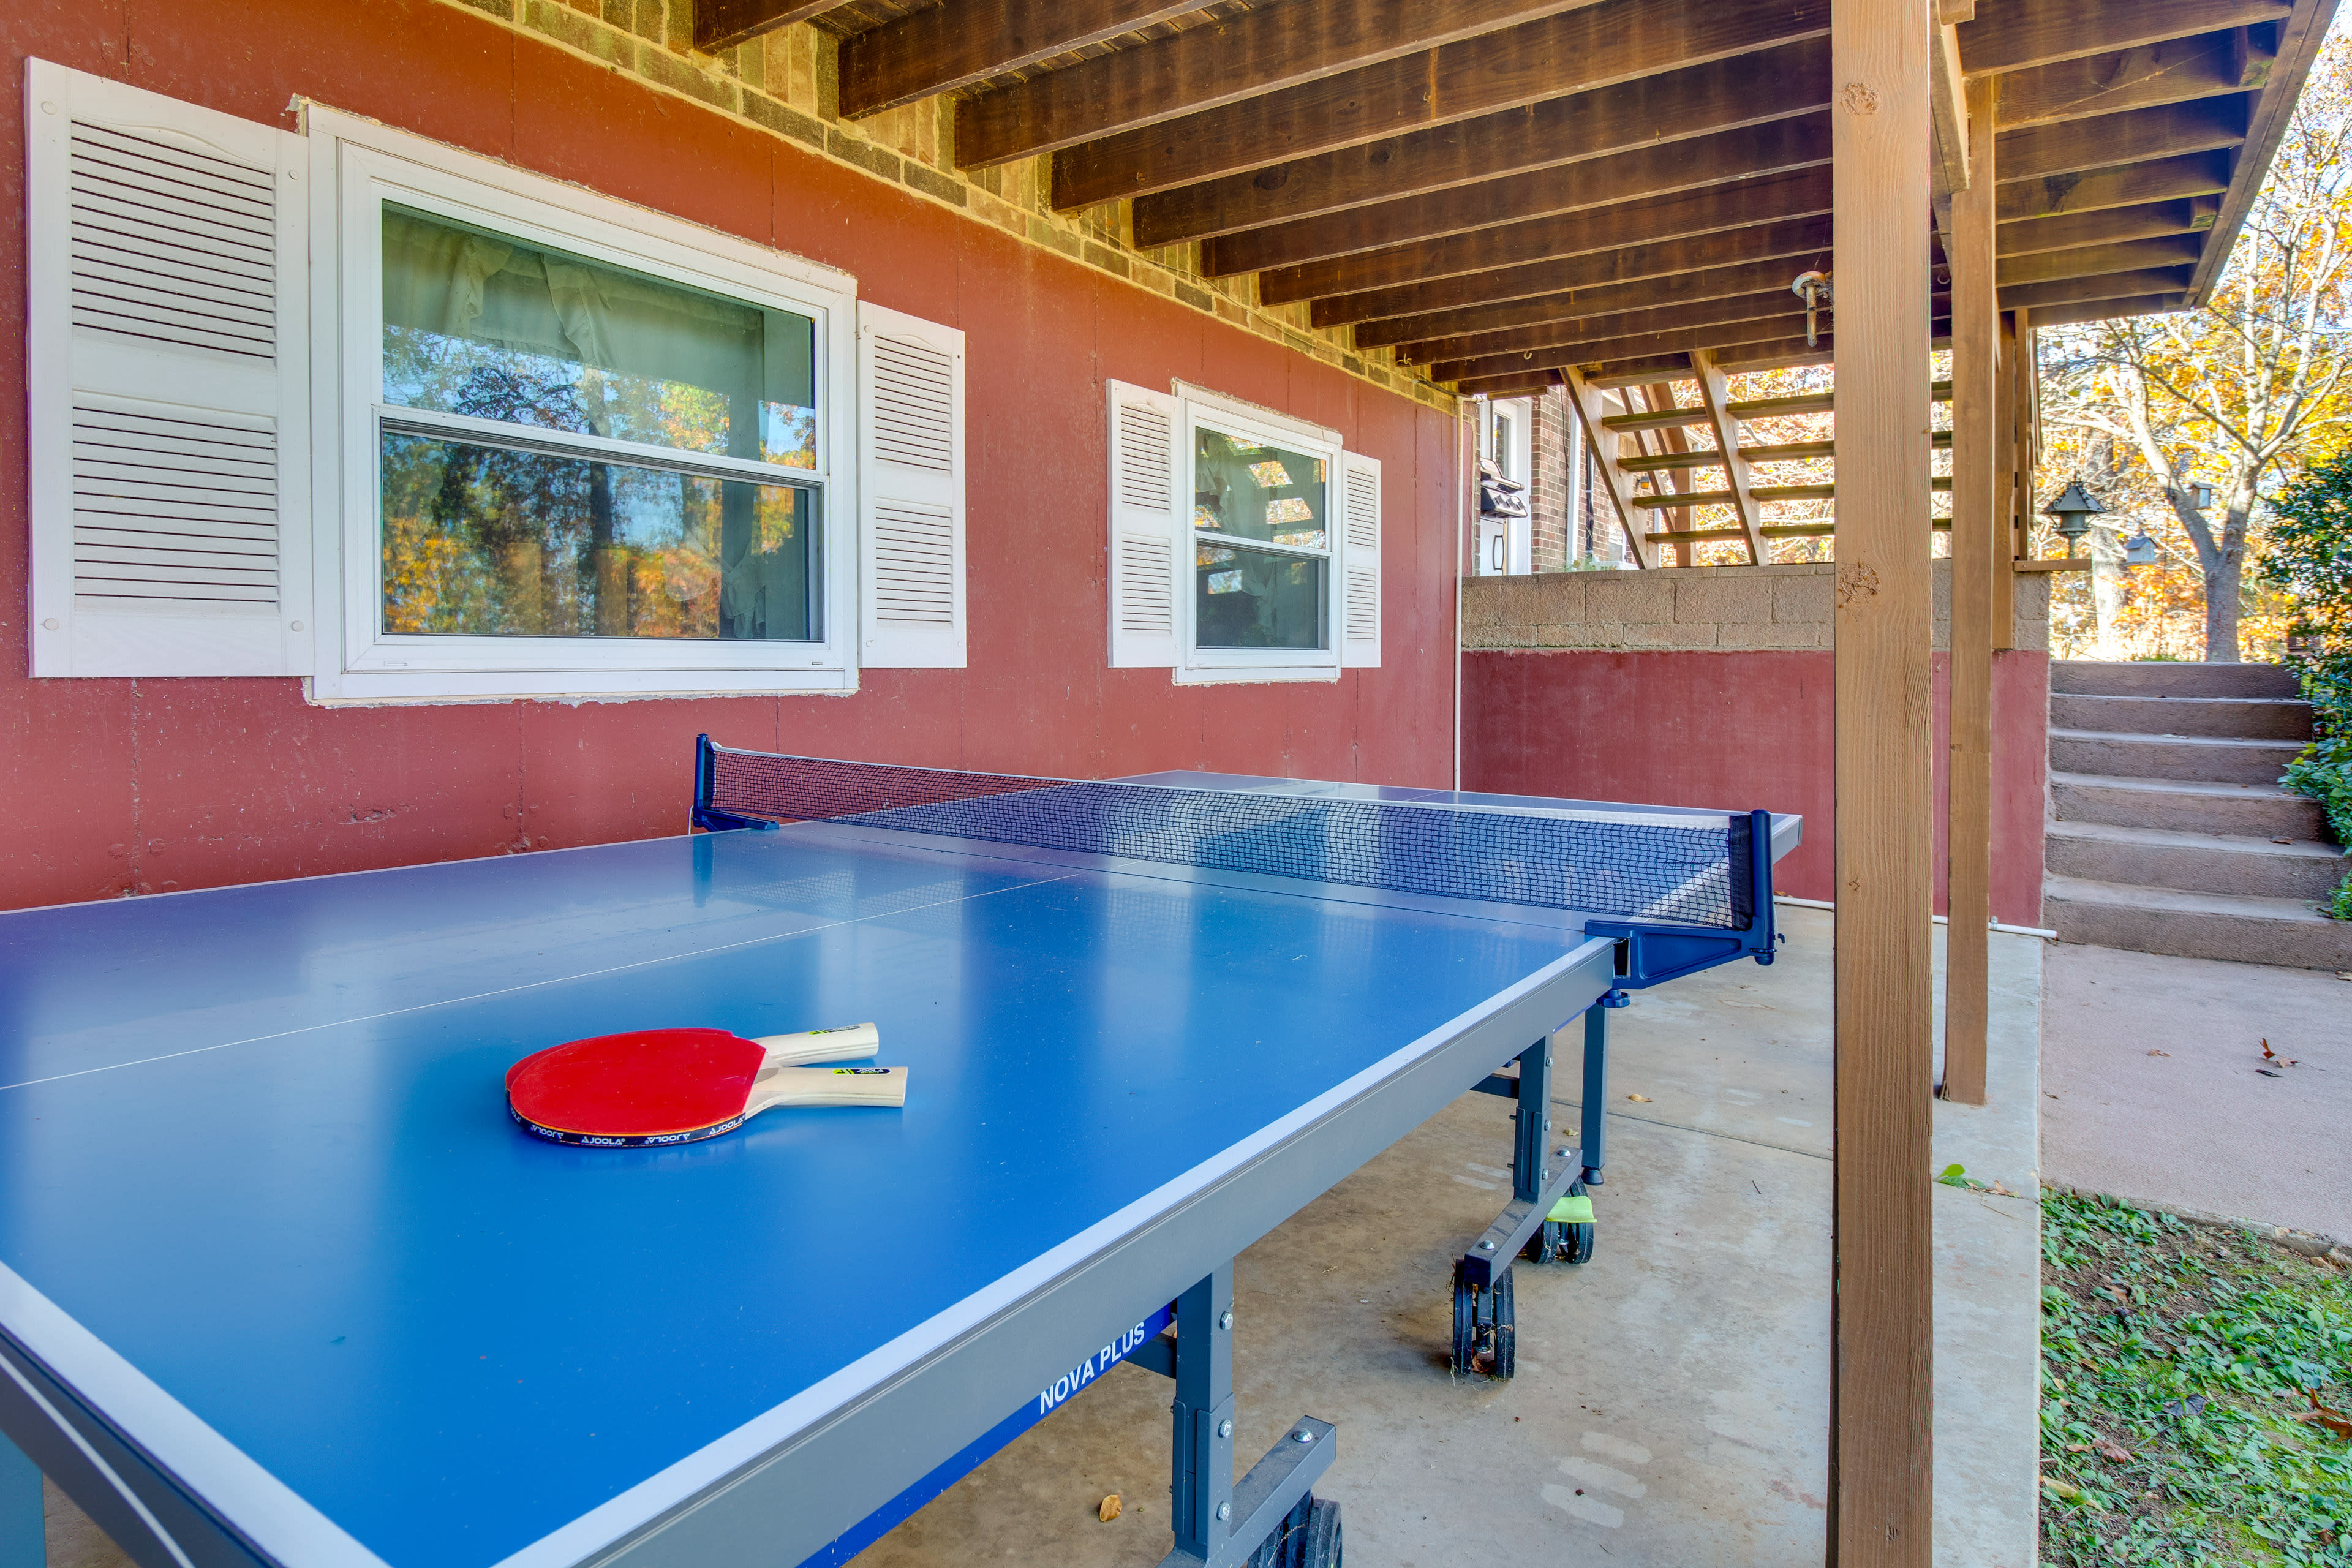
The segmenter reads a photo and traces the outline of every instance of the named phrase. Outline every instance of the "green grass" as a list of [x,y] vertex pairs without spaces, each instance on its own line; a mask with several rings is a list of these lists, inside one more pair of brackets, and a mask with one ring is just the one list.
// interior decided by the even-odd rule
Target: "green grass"
[[2053,1194],[2044,1197],[2042,1447],[2043,1562],[2054,1568],[2107,1568],[2111,1565],[2352,1564],[2352,1444],[2320,1424],[2294,1418],[2311,1408],[2311,1394],[2333,1412],[2352,1412],[2352,1272],[2272,1246],[2247,1233],[2206,1227],[2106,1201]]

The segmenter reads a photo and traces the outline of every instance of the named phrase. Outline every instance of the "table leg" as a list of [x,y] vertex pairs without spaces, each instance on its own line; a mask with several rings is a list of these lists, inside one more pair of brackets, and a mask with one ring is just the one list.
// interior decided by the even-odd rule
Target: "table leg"
[[[1328,1423],[1303,1416],[1237,1484],[1234,1475],[1234,1392],[1233,1383],[1234,1269],[1229,1260],[1178,1297],[1172,1373],[1177,1387],[1172,1405],[1171,1525],[1176,1540],[1161,1568],[1272,1568],[1276,1558],[1309,1568],[1335,1568],[1339,1552],[1337,1505],[1311,1498],[1311,1487],[1336,1454],[1336,1430]],[[1286,1552],[1276,1531],[1299,1536]]]
[[1612,1005],[1606,997],[1585,1012],[1585,1033],[1581,1102],[1580,1159],[1584,1168],[1582,1179],[1587,1187],[1602,1185],[1605,1157],[1605,1117],[1608,1100],[1608,1009]]
[[0,1568],[44,1568],[46,1558],[43,1480],[40,1469],[4,1435],[0,1435]]

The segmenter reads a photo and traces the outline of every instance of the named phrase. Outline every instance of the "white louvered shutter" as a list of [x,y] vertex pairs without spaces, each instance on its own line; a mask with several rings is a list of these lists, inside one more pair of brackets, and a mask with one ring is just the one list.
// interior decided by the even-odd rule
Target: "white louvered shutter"
[[310,670],[305,206],[299,136],[37,60],[27,71],[27,386],[31,462],[33,675],[43,677],[288,676]]
[[963,331],[863,302],[858,307],[860,665],[876,668],[961,668],[966,663],[966,524]]
[[1344,667],[1378,668],[1381,663],[1381,464],[1377,459],[1344,451],[1340,458],[1341,525],[1341,663]]
[[1109,559],[1109,665],[1114,668],[1173,668],[1181,662],[1182,617],[1179,594],[1184,579],[1184,555],[1189,538],[1189,509],[1180,492],[1180,476],[1186,471],[1178,447],[1181,433],[1175,397],[1112,380],[1107,384],[1108,412]]

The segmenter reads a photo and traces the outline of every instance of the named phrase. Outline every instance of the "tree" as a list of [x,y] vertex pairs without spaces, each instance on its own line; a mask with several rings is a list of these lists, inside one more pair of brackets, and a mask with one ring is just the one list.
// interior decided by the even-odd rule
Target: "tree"
[[[2137,455],[2195,550],[2205,589],[2205,658],[2236,661],[2245,567],[2258,510],[2277,481],[2300,471],[2315,448],[2336,445],[2352,410],[2352,368],[2343,316],[2352,275],[2352,44],[2340,33],[2326,45],[2210,301],[2195,310],[2106,321],[2044,333],[2045,420],[2105,435]],[[2199,484],[2210,486],[2211,502],[2200,504]]]

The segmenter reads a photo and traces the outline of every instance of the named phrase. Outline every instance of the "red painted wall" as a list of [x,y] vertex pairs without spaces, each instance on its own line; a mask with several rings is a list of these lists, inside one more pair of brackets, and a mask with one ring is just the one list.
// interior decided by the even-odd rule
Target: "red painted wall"
[[[961,327],[968,333],[970,668],[867,672],[857,696],[327,710],[307,705],[291,679],[28,680],[23,623],[27,561],[23,381],[0,371],[0,908],[627,838],[681,830],[697,731],[745,746],[1084,777],[1177,767],[1444,785],[1452,770],[1454,466],[1450,420],[1291,351],[1019,242],[1004,233],[452,6],[418,0],[350,5],[309,0],[120,0],[9,7],[0,77],[17,94],[29,54],[257,121],[278,123],[297,94],[848,269],[875,302]],[[1175,689],[1166,671],[1107,669],[1105,377],[1161,386],[1178,376],[1328,425],[1384,465],[1384,667],[1323,683]],[[23,121],[11,96],[0,126],[0,343],[23,342]]]
[[[1786,894],[1833,901],[1833,655],[1826,651],[1660,652],[1559,651],[1472,652],[1464,660],[1464,780],[1470,789],[1799,814],[1805,817],[1804,844],[1780,865],[1778,886]],[[1997,921],[2040,927],[2050,661],[2045,654],[2009,651],[1995,657],[1992,907]],[[1946,826],[1942,816],[1948,699],[1947,655],[1934,655],[1937,910],[1942,913]]]

